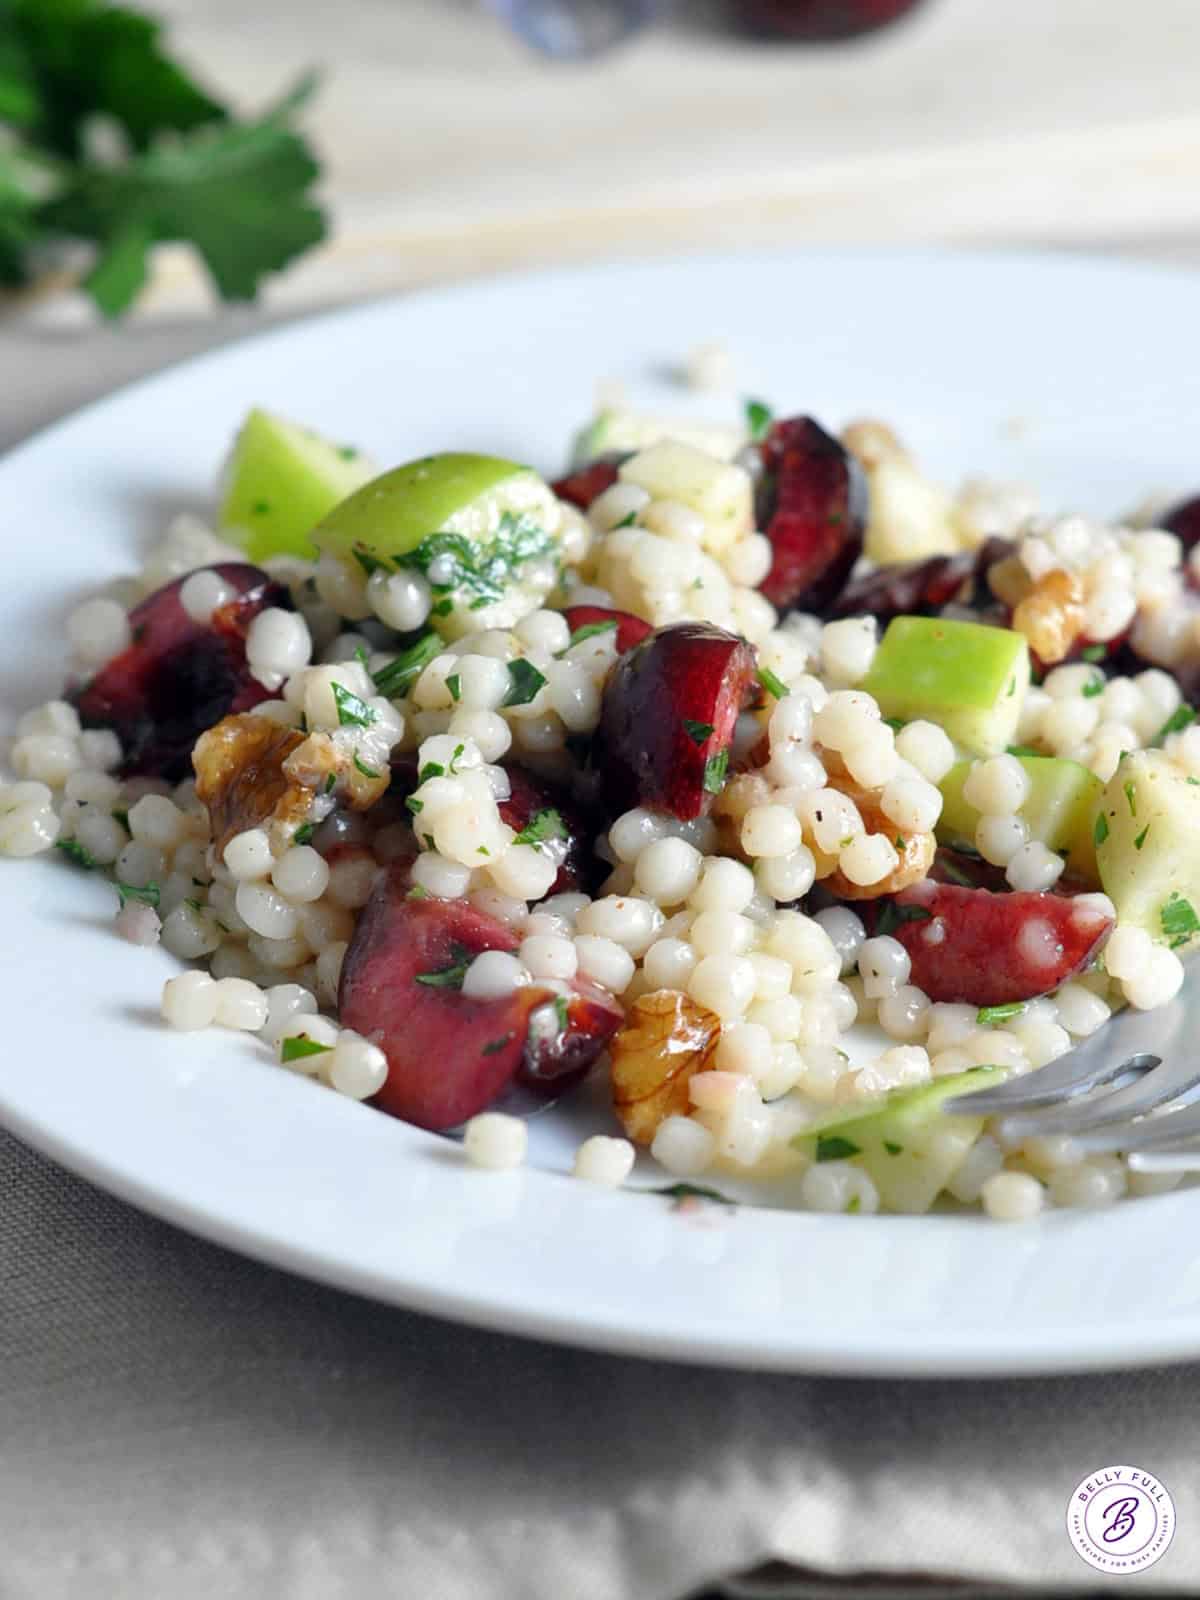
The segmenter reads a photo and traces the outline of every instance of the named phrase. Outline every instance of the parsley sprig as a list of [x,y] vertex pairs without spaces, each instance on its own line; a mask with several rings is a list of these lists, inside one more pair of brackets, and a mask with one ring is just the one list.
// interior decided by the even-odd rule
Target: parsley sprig
[[[135,10],[98,0],[0,0],[0,284],[19,288],[80,241],[91,247],[91,262],[81,285],[106,317],[119,318],[145,288],[153,246],[167,241],[189,244],[199,253],[220,296],[230,300],[253,300],[263,279],[324,238],[326,221],[309,194],[320,171],[316,159],[292,124],[315,87],[310,76],[262,116],[241,122],[165,52],[160,24]],[[97,159],[93,132],[102,121],[117,138],[116,158]]]

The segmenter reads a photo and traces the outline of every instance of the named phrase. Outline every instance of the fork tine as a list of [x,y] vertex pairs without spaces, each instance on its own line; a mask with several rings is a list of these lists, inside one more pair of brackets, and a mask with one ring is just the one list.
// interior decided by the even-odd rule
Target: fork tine
[[1162,1110],[1144,1117],[1083,1131],[1077,1136],[1079,1145],[1089,1153],[1120,1151],[1127,1152],[1173,1147],[1194,1139],[1200,1141],[1200,1104],[1193,1103],[1176,1111]]
[[1200,1143],[1173,1145],[1129,1153],[1127,1160],[1130,1168],[1135,1171],[1151,1173],[1156,1172],[1179,1172],[1200,1171]]
[[1075,1137],[1086,1131],[1120,1123],[1125,1123],[1171,1104],[1182,1105],[1200,1083],[1200,1059],[1182,1058],[1165,1065],[1158,1056],[1145,1053],[1128,1059],[1123,1067],[1137,1076],[1129,1084],[1068,1102],[1064,1107],[1003,1117],[994,1132],[1002,1144],[1017,1145],[1027,1138],[1063,1135]]
[[1054,1106],[1075,1099],[1111,1082],[1126,1073],[1126,1063],[1113,1057],[1111,1053],[1076,1049],[1033,1072],[994,1087],[953,1096],[944,1102],[943,1109],[950,1112],[977,1115]]

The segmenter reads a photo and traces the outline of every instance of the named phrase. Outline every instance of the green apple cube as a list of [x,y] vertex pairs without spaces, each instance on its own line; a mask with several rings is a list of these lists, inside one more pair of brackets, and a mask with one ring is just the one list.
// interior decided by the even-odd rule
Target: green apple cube
[[890,622],[867,677],[858,687],[875,697],[884,716],[905,721],[927,719],[939,724],[956,744],[977,755],[1002,753],[1014,738],[1030,677],[1030,658],[1025,638],[1011,630],[940,618],[900,617]]
[[313,533],[320,550],[358,563],[366,572],[410,570],[426,576],[435,597],[430,622],[449,640],[480,629],[506,628],[543,603],[559,576],[561,508],[550,487],[531,469],[501,458],[465,453],[449,453],[427,457],[399,466],[368,482],[333,509]]
[[373,475],[376,467],[354,447],[334,445],[314,432],[260,409],[250,411],[236,438],[224,476],[224,488],[217,520],[226,538],[244,548],[252,562],[285,554],[313,558],[312,529],[326,514]]
[[610,408],[601,411],[575,438],[572,449],[572,465],[582,466],[606,454],[635,452],[665,440],[673,440],[690,445],[729,462],[748,441],[746,429],[740,427],[670,418],[623,409]]
[[677,502],[698,513],[705,521],[704,546],[711,553],[719,553],[753,529],[753,491],[751,479],[744,469],[687,443],[665,439],[639,452],[619,466],[619,479],[643,489],[652,499]]
[[960,1166],[983,1129],[984,1116],[944,1115],[941,1106],[952,1096],[992,1086],[1005,1078],[1006,1069],[985,1067],[938,1079],[916,1088],[895,1091],[882,1102],[867,1102],[852,1111],[840,1110],[812,1125],[791,1142],[815,1160],[847,1159],[866,1169],[879,1193],[883,1209],[899,1213],[925,1213]]
[[1120,922],[1140,926],[1155,939],[1177,949],[1191,943],[1200,931],[1200,784],[1187,776],[1162,750],[1143,750],[1126,755],[1104,790],[1095,824],[1096,852],[1102,889],[1113,901]]
[[[1099,883],[1094,838],[1095,822],[1104,787],[1093,772],[1076,762],[1057,757],[1026,755],[1017,757],[1030,779],[1030,792],[1019,813],[1029,828],[1031,838],[1064,855],[1071,875],[1095,885]],[[971,761],[958,762],[940,782],[944,806],[936,828],[939,843],[950,846],[964,844],[973,849],[979,814],[963,797],[963,787],[973,765]]]

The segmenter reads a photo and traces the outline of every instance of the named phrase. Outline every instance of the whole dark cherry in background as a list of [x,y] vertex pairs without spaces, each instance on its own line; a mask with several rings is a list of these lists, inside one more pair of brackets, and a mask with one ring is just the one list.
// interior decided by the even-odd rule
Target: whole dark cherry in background
[[896,21],[918,7],[922,0],[733,0],[733,10],[738,19],[756,33],[805,41],[839,40],[870,32]]

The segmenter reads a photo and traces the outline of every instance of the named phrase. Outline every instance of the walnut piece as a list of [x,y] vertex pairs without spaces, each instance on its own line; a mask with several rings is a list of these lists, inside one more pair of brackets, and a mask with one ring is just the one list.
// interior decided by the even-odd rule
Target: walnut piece
[[882,790],[864,790],[851,779],[840,757],[831,752],[824,752],[822,758],[827,770],[829,784],[854,801],[868,834],[882,834],[891,841],[899,857],[897,865],[887,876],[869,885],[854,884],[837,866],[836,858],[820,853],[812,840],[807,841],[817,863],[817,875],[825,888],[843,900],[866,900],[893,895],[925,878],[934,861],[937,845],[934,833],[905,833],[885,815],[880,805]]
[[689,1110],[688,1082],[698,1072],[711,1068],[721,1029],[719,1018],[679,991],[664,989],[640,996],[628,1009],[625,1022],[611,1043],[611,1076],[614,1110],[627,1136],[635,1143],[648,1146],[661,1122],[671,1114],[686,1115]]
[[1042,663],[1048,666],[1063,660],[1083,630],[1085,620],[1084,589],[1081,579],[1076,575],[1061,569],[1054,569],[1038,580],[1030,592],[1014,608],[1011,627],[1023,635]]
[[197,795],[209,810],[214,845],[219,856],[230,839],[249,828],[284,824],[290,833],[308,818],[314,791],[290,780],[283,767],[287,757],[305,741],[303,733],[250,712],[226,717],[199,737],[193,751]]

